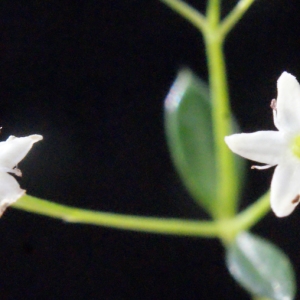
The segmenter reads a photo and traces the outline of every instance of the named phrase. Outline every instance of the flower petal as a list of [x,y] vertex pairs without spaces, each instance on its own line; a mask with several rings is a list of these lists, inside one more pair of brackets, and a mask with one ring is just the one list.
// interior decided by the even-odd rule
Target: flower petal
[[14,177],[4,172],[0,172],[0,218],[1,216],[8,206],[17,201],[25,192],[25,190],[21,189],[18,183]]
[[18,138],[11,135],[6,141],[0,143],[0,171],[13,172],[13,168],[25,157],[31,148],[34,143],[43,139],[42,135],[29,135],[31,136]]
[[285,164],[281,164],[276,167],[273,177],[271,185],[271,206],[276,216],[280,217],[284,217],[289,215],[295,208],[299,202],[300,198],[300,165],[292,162]]
[[294,76],[284,71],[277,81],[278,96],[277,97],[275,118],[276,118],[275,124],[278,129],[287,132],[296,132],[300,130],[300,86],[298,82]]
[[241,156],[251,160],[270,165],[274,165],[278,164],[285,152],[287,147],[283,134],[277,131],[257,131],[259,132],[250,133],[244,134],[246,133],[236,134],[225,137],[225,141],[230,149],[235,153]]

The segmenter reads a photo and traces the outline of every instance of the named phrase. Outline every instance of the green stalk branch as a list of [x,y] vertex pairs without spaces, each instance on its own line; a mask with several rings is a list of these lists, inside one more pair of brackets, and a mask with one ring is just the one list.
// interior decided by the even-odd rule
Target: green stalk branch
[[270,193],[269,191],[263,195],[254,203],[247,208],[242,212],[236,216],[235,221],[240,232],[241,231],[245,231],[252,227],[270,211]]
[[220,34],[223,38],[223,40],[230,31],[242,17],[249,8],[253,3],[256,0],[240,0],[236,5],[232,11],[228,14],[221,24],[220,30]]
[[210,29],[215,28],[213,29],[217,29],[219,25],[220,17],[220,0],[209,0],[207,5],[206,16],[207,17]]
[[251,228],[270,211],[270,200],[269,202],[270,193],[268,192],[262,196],[254,203],[243,211],[238,214],[229,220],[219,220],[220,228],[222,231],[220,234],[220,239],[223,241],[224,245],[229,245],[235,238],[240,232],[247,231]]
[[151,233],[168,235],[201,237],[208,238],[219,238],[226,242],[231,242],[240,231],[247,230],[266,214],[269,209],[269,195],[268,193],[263,196],[255,203],[237,216],[229,220],[211,221],[206,221],[190,220],[174,218],[145,217],[89,210],[72,207],[37,198],[29,195],[26,195],[13,204],[14,208],[21,210],[62,220],[67,222],[85,224],[108,227],[117,229]]
[[206,21],[204,16],[198,11],[194,8],[188,4],[180,0],[159,0],[165,4],[184,18],[201,31],[204,31],[206,28]]
[[236,212],[236,206],[238,194],[237,177],[236,170],[234,166],[234,159],[233,154],[228,148],[224,141],[225,136],[232,134],[231,121],[231,113],[229,99],[227,80],[222,38],[218,33],[218,31],[214,25],[210,25],[208,31],[204,36],[208,65],[210,90],[212,102],[212,113],[214,137],[215,141],[216,165],[218,166],[217,173],[217,181],[219,184],[217,191],[217,196],[219,200],[218,210],[215,216],[217,218],[231,218]]
[[86,224],[115,228],[124,230],[128,230],[161,234],[183,236],[197,236],[213,238],[220,236],[220,224],[210,221],[199,221],[170,218],[149,217],[145,217],[130,215],[126,215],[114,213],[103,212],[77,208],[64,205],[36,198],[36,197],[26,195],[13,204],[14,208],[54,218],[61,219],[67,222]]

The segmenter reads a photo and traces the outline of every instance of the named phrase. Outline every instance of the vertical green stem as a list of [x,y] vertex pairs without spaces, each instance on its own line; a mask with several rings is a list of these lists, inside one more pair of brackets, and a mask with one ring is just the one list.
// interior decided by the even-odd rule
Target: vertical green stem
[[206,15],[209,25],[210,28],[214,27],[218,27],[220,20],[220,0],[209,0],[208,2]]
[[220,12],[220,0],[211,0],[208,5],[207,14],[208,29],[204,33],[204,40],[205,40],[208,65],[210,89],[213,109],[212,110],[212,119],[213,119],[217,173],[217,181],[219,184],[217,191],[217,195],[219,202],[215,217],[219,219],[233,217],[236,212],[236,202],[237,194],[236,177],[233,156],[224,141],[224,137],[232,133],[231,126],[231,113],[230,109],[226,71],[223,49],[223,37],[219,34]]

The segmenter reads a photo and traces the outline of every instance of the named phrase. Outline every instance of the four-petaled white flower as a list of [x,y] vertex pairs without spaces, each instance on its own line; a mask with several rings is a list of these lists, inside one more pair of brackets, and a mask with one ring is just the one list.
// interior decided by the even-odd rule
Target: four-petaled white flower
[[32,147],[33,144],[43,139],[42,135],[30,135],[30,136],[18,138],[14,136],[10,136],[6,141],[0,143],[0,217],[7,207],[18,200],[21,196],[25,194],[25,190],[21,189],[18,183],[15,178],[7,173],[12,173],[18,176],[22,175],[21,171],[17,167],[18,163],[24,158]]
[[284,71],[278,80],[277,85],[278,93],[277,100],[272,100],[271,107],[273,110],[274,123],[278,131],[262,131],[246,134],[236,134],[225,137],[225,141],[232,151],[246,158],[260,163],[267,164],[266,166],[253,166],[253,168],[262,169],[268,168],[277,165],[275,169],[271,184],[271,197],[270,195],[271,206],[275,214],[279,217],[290,215],[300,201],[300,86],[295,77]]

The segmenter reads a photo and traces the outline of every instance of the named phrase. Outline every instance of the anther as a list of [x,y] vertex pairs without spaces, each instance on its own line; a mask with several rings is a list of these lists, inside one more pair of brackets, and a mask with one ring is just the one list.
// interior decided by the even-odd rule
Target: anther
[[290,202],[293,204],[294,204],[298,203],[300,199],[300,195],[298,195]]
[[277,103],[276,99],[272,99],[270,105],[271,108],[276,111],[277,109]]

